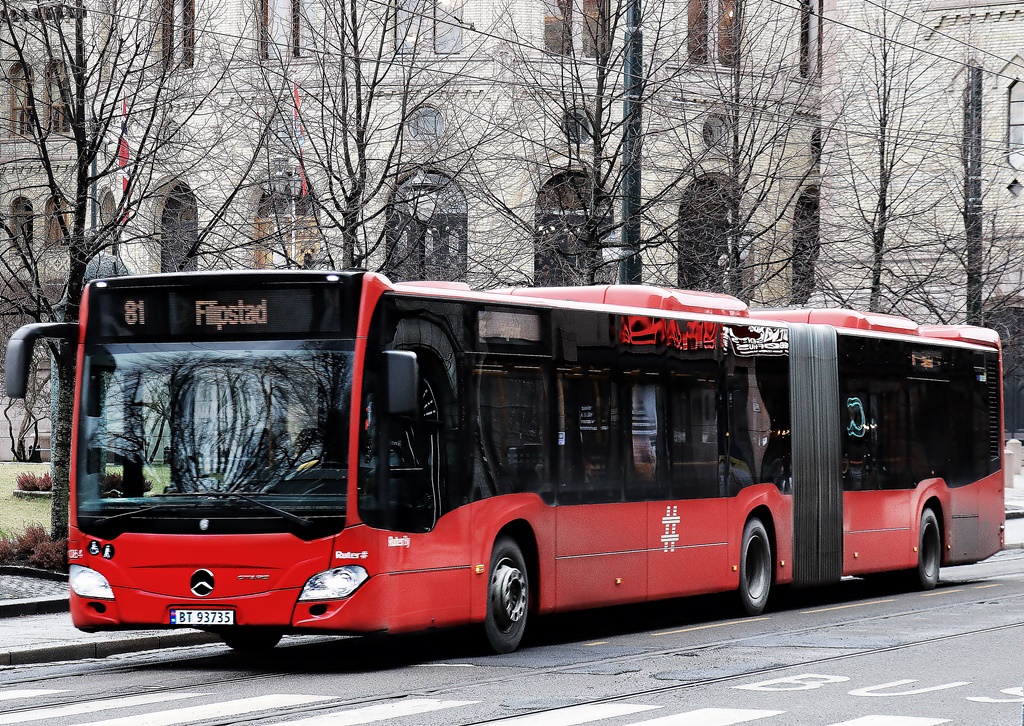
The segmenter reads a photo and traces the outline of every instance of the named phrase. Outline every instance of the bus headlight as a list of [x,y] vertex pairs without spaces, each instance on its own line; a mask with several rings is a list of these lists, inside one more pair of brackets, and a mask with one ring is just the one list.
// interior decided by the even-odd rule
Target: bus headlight
[[304,587],[298,599],[302,601],[336,600],[348,597],[364,582],[368,579],[368,574],[362,566],[348,565],[319,573],[310,578]]
[[72,564],[69,569],[69,583],[72,590],[80,597],[96,599],[114,599],[114,594],[106,578],[98,572],[86,567]]

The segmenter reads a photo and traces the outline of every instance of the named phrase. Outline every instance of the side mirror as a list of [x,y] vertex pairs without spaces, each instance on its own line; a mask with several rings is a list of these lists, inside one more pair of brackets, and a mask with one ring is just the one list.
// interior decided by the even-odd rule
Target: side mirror
[[42,337],[60,339],[70,342],[77,342],[78,328],[77,323],[37,323],[23,326],[16,331],[7,344],[4,376],[7,395],[11,398],[25,398],[28,386],[28,377],[35,340]]
[[383,353],[384,362],[387,385],[387,411],[391,414],[411,414],[417,411],[419,406],[419,377],[417,355],[410,351],[388,350]]

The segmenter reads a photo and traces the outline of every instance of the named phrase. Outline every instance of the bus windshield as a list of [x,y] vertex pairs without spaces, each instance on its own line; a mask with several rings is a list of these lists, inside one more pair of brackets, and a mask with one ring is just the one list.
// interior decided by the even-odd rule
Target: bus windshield
[[80,527],[87,531],[169,531],[167,523],[188,518],[193,533],[197,518],[203,518],[203,531],[289,531],[344,516],[348,418],[352,363],[351,342],[298,341],[269,343],[204,343],[90,346],[86,351],[80,407],[77,507]]

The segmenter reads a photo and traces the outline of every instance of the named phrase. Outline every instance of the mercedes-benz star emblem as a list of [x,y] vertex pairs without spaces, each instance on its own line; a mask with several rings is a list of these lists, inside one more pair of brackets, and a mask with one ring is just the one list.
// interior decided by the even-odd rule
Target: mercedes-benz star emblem
[[192,593],[199,597],[205,597],[212,593],[214,586],[214,576],[209,570],[203,569],[199,569],[193,573],[190,583],[190,588]]

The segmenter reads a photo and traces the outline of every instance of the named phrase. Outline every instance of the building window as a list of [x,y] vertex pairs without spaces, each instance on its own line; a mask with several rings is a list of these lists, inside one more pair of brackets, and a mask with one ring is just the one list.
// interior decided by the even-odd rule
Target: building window
[[468,205],[464,195],[454,181],[443,175],[420,171],[405,180],[397,190],[388,211],[386,230],[388,250],[384,271],[395,280],[433,280],[464,281],[467,271],[468,224]]
[[60,247],[66,244],[66,236],[70,229],[70,216],[64,204],[60,199],[52,197],[46,201],[45,210],[45,246],[49,249]]
[[735,201],[726,184],[714,178],[704,177],[693,182],[687,187],[684,200],[680,206],[678,226],[678,286],[684,289],[700,291],[724,292],[727,272],[734,266],[729,261],[738,255],[730,255],[730,240],[733,235]]
[[30,67],[17,62],[12,67],[10,73],[10,91],[11,121],[10,130],[13,135],[31,135],[31,102],[29,93],[32,76]]
[[544,18],[544,50],[550,53],[562,55],[572,55],[577,54],[584,57],[597,57],[607,53],[609,45],[608,41],[609,11],[608,0],[544,0],[545,5]]
[[63,63],[55,60],[46,66],[48,120],[50,131],[57,133],[68,133],[70,129],[70,117],[63,93],[64,88],[69,90],[67,74]]
[[271,59],[282,60],[288,57],[302,57],[302,9],[301,0],[260,0],[258,20],[259,30],[259,58],[266,60]]
[[396,0],[395,12],[396,44],[396,51],[400,53],[413,53],[424,50],[430,46],[424,44],[429,42],[428,33],[430,28],[431,10],[431,0]]
[[535,216],[535,231],[534,235],[535,253],[534,286],[557,286],[586,284],[586,251],[582,239],[592,204],[591,184],[588,177],[580,172],[567,172],[553,178],[539,191]]
[[407,130],[411,138],[420,141],[427,141],[439,139],[443,134],[445,126],[443,116],[438,110],[431,107],[424,106],[417,109],[412,112],[407,122]]
[[579,109],[572,109],[564,113],[562,123],[562,131],[571,147],[578,147],[582,144],[587,144],[592,140],[593,136],[592,127],[590,121],[586,112]]
[[34,211],[31,203],[27,198],[19,197],[12,202],[10,214],[10,232],[15,242],[17,249],[24,251],[30,251],[33,241]]
[[821,59],[821,43],[822,25],[821,0],[800,0],[800,73],[802,77],[816,79],[820,77]]
[[198,214],[196,197],[187,185],[179,184],[173,188],[167,197],[161,217],[161,272],[174,272],[196,269],[195,247],[198,241]]
[[254,223],[256,244],[253,253],[253,268],[266,269],[276,267],[293,267],[311,268],[319,260],[320,248],[320,236],[315,210],[314,198],[311,194],[291,193],[280,190],[270,190],[262,194]]
[[793,223],[793,247],[791,289],[791,305],[806,305],[815,287],[815,269],[820,250],[819,225],[819,193],[817,188],[811,188],[801,192],[795,207]]
[[689,0],[688,11],[688,54],[691,63],[702,64],[709,62],[711,48],[717,48],[717,61],[723,65],[737,65],[741,36],[741,0]]
[[442,54],[453,54],[463,52],[463,0],[437,0],[434,9],[434,42],[435,52]]
[[1014,168],[1024,169],[1024,81],[1018,79],[1009,88],[1009,111],[1008,115],[1009,143],[1009,161]]
[[192,68],[194,61],[195,21],[194,0],[161,0],[161,46],[164,65],[166,69],[185,68]]

